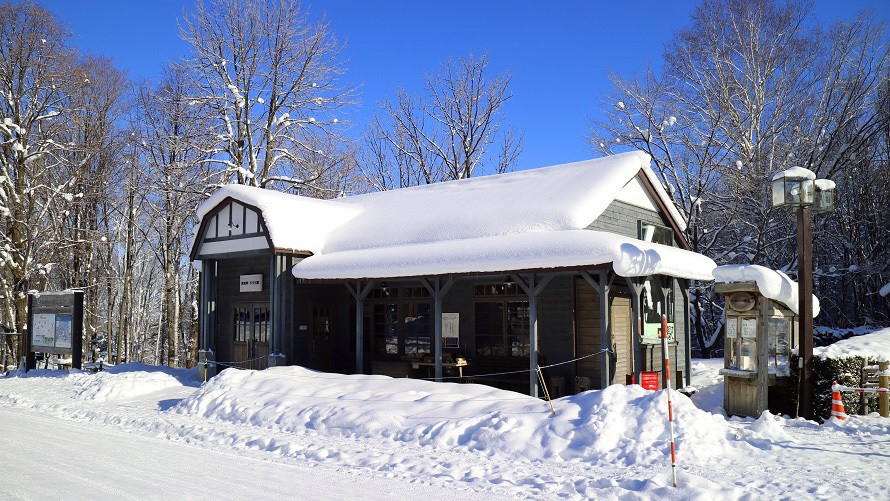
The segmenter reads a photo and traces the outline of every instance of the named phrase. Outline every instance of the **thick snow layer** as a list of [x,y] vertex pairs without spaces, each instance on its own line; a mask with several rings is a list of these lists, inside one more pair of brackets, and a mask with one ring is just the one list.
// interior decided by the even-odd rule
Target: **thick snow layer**
[[817,179],[815,173],[808,169],[798,166],[794,166],[773,175],[771,179],[774,181],[783,177],[792,177],[803,178],[813,180]]
[[624,186],[636,176],[644,176],[654,186],[656,194],[681,229],[685,228],[683,219],[649,166],[650,157],[642,152],[630,152],[592,160],[491,176],[486,176],[329,200],[320,200],[238,185],[223,186],[198,208],[198,218],[202,217],[228,196],[261,210],[274,245],[279,248],[308,251],[316,255],[383,247],[413,245],[550,231],[583,229],[598,218]]
[[199,220],[226,198],[230,197],[245,204],[253,206],[260,210],[272,241],[277,248],[297,251],[320,252],[329,233],[360,212],[360,208],[333,201],[287,194],[276,191],[241,185],[232,184],[221,187],[198,207],[196,214]]
[[[713,274],[715,281],[723,283],[746,282],[756,282],[759,291],[764,296],[777,301],[783,304],[795,313],[799,314],[798,284],[790,279],[787,275],[782,272],[757,265],[723,265],[714,269]],[[813,316],[816,317],[820,313],[819,299],[813,294]]]
[[880,361],[886,360],[890,360],[890,328],[886,328],[867,334],[860,335],[838,341],[826,347],[818,347],[814,348],[814,355],[824,359],[836,359],[856,356],[876,359]]
[[[266,427],[274,426],[289,430],[305,428],[373,437],[384,437],[395,441],[508,455],[532,460],[547,459],[596,459],[629,465],[662,460],[669,440],[663,419],[667,404],[665,394],[646,391],[638,386],[613,386],[602,392],[589,392],[556,400],[557,415],[553,416],[547,403],[538,399],[477,384],[441,383],[383,376],[350,376],[316,372],[298,367],[277,367],[263,371],[226,370],[210,382],[206,394],[196,393],[178,405],[174,411],[194,416]],[[705,458],[725,453],[730,435],[725,419],[697,409],[687,398],[677,393],[674,403],[678,450],[687,457]]]
[[513,271],[546,268],[593,266],[610,263],[618,275],[626,277],[644,276],[657,274],[701,280],[711,280],[715,263],[708,257],[681,249],[634,239],[606,232],[587,230],[565,230],[499,236],[328,253],[312,256],[301,261],[292,269],[295,277],[307,279],[343,279],[404,277],[484,272]]
[[836,188],[836,184],[834,181],[826,179],[817,179],[815,182],[815,186],[817,190],[824,191],[829,190],[833,190]]
[[[106,375],[33,370],[24,377],[0,378],[0,449],[5,453],[4,475],[16,481],[0,482],[0,498],[45,497],[162,499],[166,497],[203,498],[217,494],[235,498],[270,499],[299,496],[305,499],[496,499],[847,499],[883,499],[890,463],[884,460],[890,420],[872,416],[853,416],[841,426],[763,415],[759,420],[732,418],[694,408],[688,399],[675,392],[679,488],[671,487],[664,392],[647,392],[638,387],[618,386],[555,400],[556,417],[544,401],[486,387],[369,376],[325,374],[289,366],[261,372],[228,370],[212,380],[204,395],[185,369],[170,372],[185,385],[149,392],[136,389],[131,400],[100,401],[81,398],[80,390],[90,379],[141,378],[151,387],[153,371],[125,365]],[[692,382],[704,393],[719,401],[719,363],[694,361]]]

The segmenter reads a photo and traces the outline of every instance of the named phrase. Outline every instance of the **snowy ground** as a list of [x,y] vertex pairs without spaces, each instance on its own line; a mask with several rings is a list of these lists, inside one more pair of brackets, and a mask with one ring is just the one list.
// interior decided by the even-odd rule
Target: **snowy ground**
[[670,487],[664,394],[620,386],[556,400],[556,417],[542,401],[477,385],[441,384],[376,376],[338,376],[288,366],[260,372],[228,370],[213,380],[203,394],[189,372],[133,365],[98,374],[34,371],[26,377],[0,379],[0,448],[5,455],[0,471],[0,498],[206,498],[213,495],[229,498],[384,499],[419,497],[430,499],[576,498],[669,499],[741,499],[885,498],[890,465],[890,419],[853,417],[842,426],[767,416],[758,420],[726,419],[722,414],[718,371],[721,361],[693,362],[694,383],[700,390],[691,400],[675,393],[681,487]]

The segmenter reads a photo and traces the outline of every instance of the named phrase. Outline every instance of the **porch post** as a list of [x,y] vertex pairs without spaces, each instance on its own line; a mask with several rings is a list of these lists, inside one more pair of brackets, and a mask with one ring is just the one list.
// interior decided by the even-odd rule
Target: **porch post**
[[199,380],[204,380],[204,367],[205,361],[209,364],[207,368],[208,376],[216,375],[216,367],[211,364],[215,359],[214,349],[215,339],[215,328],[216,288],[215,284],[216,260],[203,259],[201,263],[201,267],[199,295],[199,346],[196,370]]
[[425,286],[432,296],[434,305],[433,311],[434,319],[434,337],[433,341],[434,347],[435,375],[436,381],[441,381],[443,373],[442,319],[442,303],[445,295],[453,284],[453,278],[449,278],[443,285],[441,278],[436,278],[431,281],[426,279],[422,280]]
[[689,292],[690,280],[685,280],[677,279],[678,288],[680,289],[683,299],[684,338],[685,354],[685,386],[692,386],[691,375],[691,321]]
[[283,337],[286,333],[288,303],[287,298],[287,285],[290,257],[283,254],[273,254],[272,258],[270,278],[270,296],[272,320],[270,334],[270,351],[268,357],[268,367],[285,365],[285,358],[282,348]]
[[635,384],[641,384],[641,376],[643,364],[642,345],[642,313],[641,309],[640,298],[643,288],[643,284],[649,277],[638,277],[636,278],[627,278],[628,285],[631,289],[632,295],[632,309],[633,313],[632,332],[634,351],[634,380]]
[[[664,276],[659,277],[660,287],[662,291],[662,295],[664,302],[662,310],[664,315],[669,315],[671,305],[669,301],[671,288],[673,284],[673,280],[670,277]],[[662,388],[667,388],[668,384],[673,381],[676,385],[678,381],[673,377],[669,377],[666,371],[663,370],[662,379]],[[675,331],[675,343],[676,341],[676,315],[673,320]],[[669,357],[677,363],[676,367],[679,367],[679,360],[676,360],[677,357]],[[670,350],[670,343],[663,343],[666,349]],[[662,354],[662,363],[664,360],[666,355]],[[660,334],[664,336],[665,332]],[[677,354],[680,350],[676,350]]]
[[601,371],[601,388],[604,389],[610,385],[612,380],[611,367],[611,341],[609,299],[612,284],[615,275],[607,270],[603,270],[599,272],[599,279],[601,284],[600,301],[600,307],[601,323],[600,327],[601,341],[601,350],[608,350],[603,353],[603,359]]
[[538,397],[538,376],[537,372],[538,362],[538,330],[537,307],[537,297],[552,278],[553,274],[544,275],[540,282],[536,283],[536,276],[533,272],[526,283],[518,274],[513,276],[514,281],[519,285],[528,296],[529,300],[529,338],[530,343],[529,356],[529,365],[530,369],[529,376],[529,394],[534,397]]
[[376,282],[370,281],[363,287],[361,282],[356,282],[354,289],[349,283],[345,283],[345,285],[355,300],[356,304],[356,374],[364,374],[363,359],[364,355],[363,350],[364,345],[363,340],[363,321],[364,301]]

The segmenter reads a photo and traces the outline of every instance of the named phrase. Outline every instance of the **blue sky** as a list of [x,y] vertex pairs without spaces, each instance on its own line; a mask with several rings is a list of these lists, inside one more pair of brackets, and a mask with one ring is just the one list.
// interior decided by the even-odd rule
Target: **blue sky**
[[[391,96],[400,84],[411,90],[421,85],[424,72],[433,72],[445,59],[487,51],[495,68],[512,72],[513,98],[505,109],[509,122],[524,133],[525,145],[519,168],[528,168],[584,159],[593,155],[584,139],[590,118],[599,116],[600,100],[607,91],[609,70],[625,75],[644,69],[648,63],[658,67],[663,47],[674,31],[686,26],[695,1],[640,0],[624,2],[567,1],[559,2],[485,1],[334,1],[304,0],[314,15],[326,14],[337,37],[345,42],[346,82],[361,86],[361,104],[350,116],[356,134],[381,100]],[[74,34],[74,46],[93,54],[109,56],[133,78],[156,78],[163,63],[185,54],[188,48],[178,37],[177,21],[193,4],[193,0],[41,0],[42,4],[69,25]],[[823,22],[838,18],[850,19],[863,9],[869,9],[886,22],[890,17],[890,0],[819,0],[814,3],[815,17]]]

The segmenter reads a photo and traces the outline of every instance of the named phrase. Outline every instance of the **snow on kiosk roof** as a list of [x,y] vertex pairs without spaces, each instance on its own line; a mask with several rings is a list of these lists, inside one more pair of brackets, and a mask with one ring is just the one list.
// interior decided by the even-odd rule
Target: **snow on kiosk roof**
[[630,152],[581,162],[327,200],[284,194],[258,188],[230,185],[219,190],[198,208],[199,218],[228,197],[259,209],[275,249],[289,249],[311,255],[294,267],[294,276],[306,279],[341,279],[413,276],[587,266],[613,263],[617,272],[627,277],[658,273],[687,278],[710,279],[714,263],[706,257],[691,252],[603,232],[583,230],[604,212],[620,191],[635,178],[650,188],[656,203],[664,210],[679,236],[686,225],[649,165],[650,157],[642,152]]
[[[799,314],[798,289],[798,284],[782,272],[757,265],[724,265],[717,267],[713,270],[714,280],[721,283],[755,282],[759,291],[763,296],[779,302],[783,304],[796,314]],[[820,308],[818,298],[813,294],[813,317],[819,316]]]

